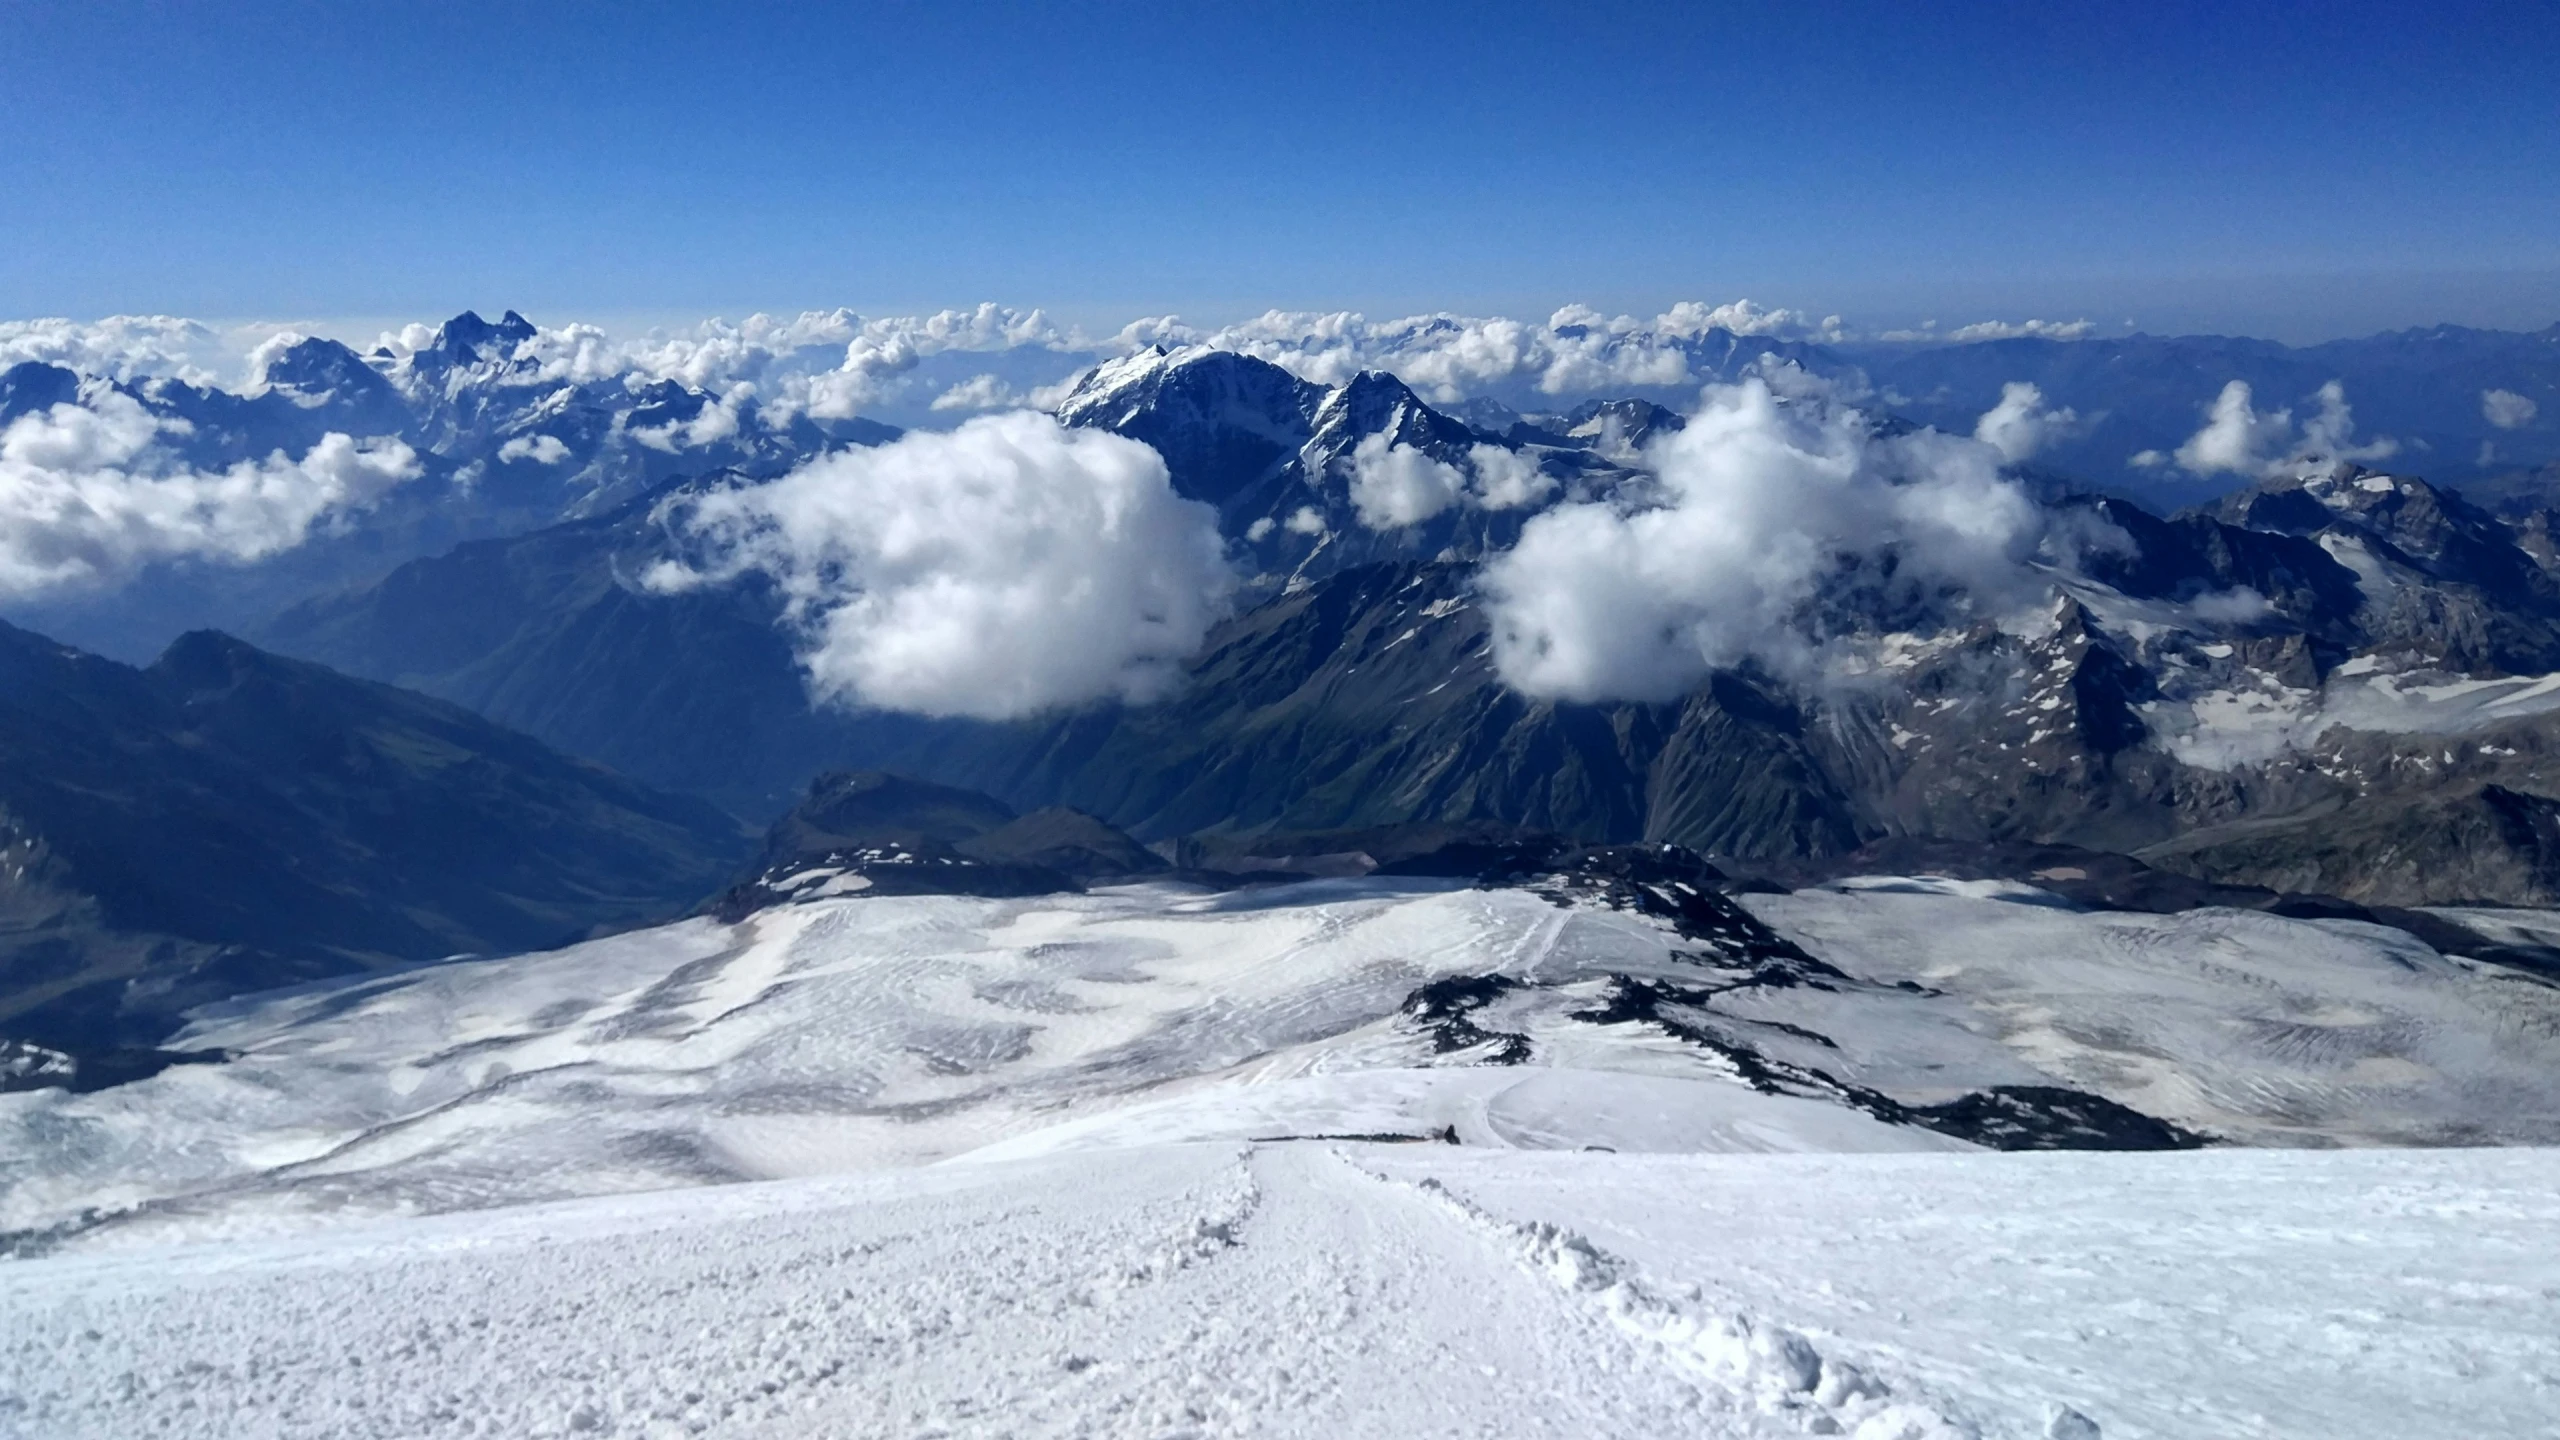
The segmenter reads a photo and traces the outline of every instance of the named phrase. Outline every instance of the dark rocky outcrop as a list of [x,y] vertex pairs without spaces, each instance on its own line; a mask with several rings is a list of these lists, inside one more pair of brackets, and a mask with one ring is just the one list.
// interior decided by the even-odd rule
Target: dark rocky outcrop
[[1166,871],[1166,863],[1129,836],[1083,813],[1054,807],[1019,816],[993,797],[890,772],[827,773],[812,782],[804,799],[771,827],[755,869],[705,908],[732,922],[772,905],[832,896],[944,894],[1007,898],[1076,891],[1086,883],[1125,880]]

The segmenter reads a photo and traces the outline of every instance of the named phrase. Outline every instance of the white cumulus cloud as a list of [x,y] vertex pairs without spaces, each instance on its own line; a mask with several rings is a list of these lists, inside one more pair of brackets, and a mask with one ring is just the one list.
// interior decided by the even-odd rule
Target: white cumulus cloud
[[1944,339],[1958,343],[2003,339],[2030,338],[2076,340],[2088,337],[2097,329],[2093,321],[2083,319],[2065,322],[2030,319],[2022,322],[1986,321],[1964,325],[1947,332]]
[[1483,443],[1470,447],[1465,467],[1449,464],[1409,445],[1391,444],[1383,433],[1364,437],[1352,452],[1349,495],[1361,524],[1379,531],[1415,526],[1456,506],[1471,505],[1495,510],[1536,505],[1554,491],[1557,482],[1530,455]]
[[2026,461],[2053,440],[2068,435],[2079,419],[2073,409],[2048,407],[2039,386],[2025,382],[2005,383],[2000,401],[1979,419],[1974,438],[1994,447],[2012,464]]
[[1459,469],[1409,445],[1391,444],[1384,433],[1372,433],[1361,440],[1352,453],[1349,496],[1362,523],[1372,529],[1385,530],[1408,527],[1428,519],[1457,504],[1466,487],[1466,477]]
[[2316,410],[2297,429],[2290,407],[2261,412],[2254,407],[2252,389],[2245,381],[2228,381],[2208,411],[2206,423],[2173,453],[2179,467],[2201,477],[2227,473],[2255,478],[2298,472],[2306,467],[2333,462],[2380,460],[2397,452],[2397,442],[2386,437],[2361,445],[2354,443],[2352,414],[2342,385],[2332,380],[2315,393]]
[[692,495],[661,510],[662,522],[699,552],[691,565],[664,562],[647,577],[651,587],[671,591],[763,572],[784,594],[813,691],[825,701],[934,715],[1005,719],[1110,696],[1140,702],[1163,695],[1229,603],[1235,583],[1210,508],[1176,496],[1161,459],[1147,446],[1100,431],[1068,429],[1040,413],[1011,412],[820,458],[771,483]]
[[509,439],[500,446],[496,457],[502,462],[529,460],[540,465],[558,465],[570,457],[569,447],[558,436],[546,435],[520,436]]
[[1691,384],[1690,350],[1715,332],[1813,341],[1845,337],[1837,315],[1820,319],[1743,300],[1715,306],[1687,300],[1648,320],[1628,315],[1609,316],[1587,306],[1567,305],[1540,322],[1440,313],[1375,322],[1355,312],[1274,312],[1207,332],[1183,325],[1172,316],[1135,322],[1116,338],[1120,347],[1196,344],[1254,355],[1321,385],[1343,384],[1365,369],[1391,372],[1428,399],[1443,403],[1513,384],[1555,396]]
[[216,471],[190,468],[161,441],[188,432],[186,422],[160,419],[123,391],[92,383],[76,401],[21,415],[0,432],[0,593],[21,594],[117,580],[154,561],[190,557],[236,562],[257,560],[300,544],[324,516],[373,503],[422,471],[415,452],[397,439],[361,441],[332,431],[297,460],[280,451]]
[[2051,321],[2038,318],[2019,322],[1987,320],[1940,330],[1938,320],[1925,321],[1918,328],[1897,328],[1878,333],[1875,338],[1884,342],[1930,344],[1962,344],[2022,338],[2080,340],[2094,334],[2097,327],[2091,320]]
[[993,373],[982,373],[950,387],[932,401],[930,408],[937,412],[960,410],[974,411],[1012,407],[1023,403],[1010,386]]
[[113,316],[91,323],[59,318],[0,322],[0,369],[30,361],[55,365],[89,376],[125,381],[163,375],[200,385],[219,383],[235,359],[222,336],[201,322],[170,316]]
[[1540,504],[1557,487],[1554,478],[1544,473],[1532,456],[1497,446],[1480,444],[1470,447],[1470,464],[1475,476],[1471,497],[1488,509],[1506,509]]
[[2482,413],[2487,422],[2500,429],[2509,430],[2521,429],[2533,423],[2539,412],[2538,404],[2528,396],[2504,389],[2490,389],[2482,392]]
[[755,391],[751,383],[733,382],[725,394],[706,402],[688,419],[651,426],[634,427],[627,433],[641,444],[669,453],[710,446],[739,434],[742,427],[742,410],[754,401]]
[[1784,397],[1762,377],[1736,385],[1710,387],[1685,429],[1656,440],[1645,453],[1659,480],[1664,503],[1634,510],[1601,503],[1568,503],[1529,520],[1516,547],[1492,559],[1483,570],[1496,666],[1506,683],[1528,695],[1576,700],[1670,700],[1715,670],[1754,658],[1782,666],[1798,664],[1810,653],[1799,619],[1821,585],[1853,561],[1892,558],[1893,583],[1936,591],[1975,614],[1997,616],[2045,593],[2031,562],[2046,533],[2045,516],[2024,492],[2000,476],[2001,453],[1979,441],[1931,432],[1879,437],[1864,414],[1835,400]]

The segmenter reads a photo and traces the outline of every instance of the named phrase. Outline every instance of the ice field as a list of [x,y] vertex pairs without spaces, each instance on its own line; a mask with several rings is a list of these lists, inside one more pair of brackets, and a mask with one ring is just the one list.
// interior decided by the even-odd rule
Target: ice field
[[[851,896],[244,1001],[201,1013],[177,1042],[236,1057],[81,1096],[50,1089],[0,1096],[0,1231],[0,1435],[1690,1434],[2463,1436],[2549,1433],[2560,1377],[2560,1149],[2339,1148],[2560,1139],[2560,990],[2372,926],[2209,909],[2165,916],[2080,911],[2019,886],[1883,878],[1747,900],[1734,925],[1811,958],[1775,968],[1638,912],[1438,881],[1328,881],[1219,893],[1161,884],[1019,900]],[[2067,1086],[2229,1143],[2197,1152],[1996,1154],[1891,1113],[1999,1086]]]
[[2560,1383],[2560,1154],[2548,1150],[1667,1156],[1471,1151],[1462,1146],[1294,1142],[1141,1147],[865,1176],[693,1189],[342,1228],[290,1238],[0,1264],[0,1433],[31,1436],[1113,1435],[2459,1437],[2548,1435]]

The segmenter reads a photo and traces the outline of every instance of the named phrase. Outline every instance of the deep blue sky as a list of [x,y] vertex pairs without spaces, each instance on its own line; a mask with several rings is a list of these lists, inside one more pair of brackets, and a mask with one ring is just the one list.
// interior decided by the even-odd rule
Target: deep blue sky
[[846,304],[877,313],[998,299],[1095,321],[1169,310],[1217,321],[1270,306],[1537,313],[1569,299],[1650,313],[1672,299],[1749,297],[1878,324],[2028,315],[2316,336],[2443,319],[2533,327],[2560,318],[2560,6],[2185,4],[1512,6],[1485,4],[1051,6],[467,3],[141,4],[4,0],[0,24],[0,316],[166,311],[209,317],[437,316],[468,305],[567,317],[667,317]]

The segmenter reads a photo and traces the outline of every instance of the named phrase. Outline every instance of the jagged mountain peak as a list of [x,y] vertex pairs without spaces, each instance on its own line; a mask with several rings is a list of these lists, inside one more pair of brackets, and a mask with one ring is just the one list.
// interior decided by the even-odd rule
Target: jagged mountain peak
[[501,355],[511,352],[513,347],[536,336],[537,328],[517,312],[509,308],[495,324],[483,319],[476,311],[466,310],[441,325],[430,348],[457,360],[466,355],[486,357],[494,348]]
[[82,378],[74,371],[46,362],[29,360],[0,370],[0,425],[20,415],[75,401],[80,393]]
[[1646,400],[1629,398],[1588,401],[1557,418],[1552,427],[1569,439],[1581,441],[1602,450],[1639,449],[1658,435],[1678,431],[1687,420],[1678,412]]
[[256,379],[251,395],[278,395],[305,411],[326,412],[331,427],[363,435],[408,435],[415,427],[397,387],[364,357],[335,340],[308,337],[269,359]]
[[1436,445],[1465,445],[1473,436],[1465,424],[1438,413],[1396,376],[1381,371],[1365,370],[1323,395],[1314,418],[1313,448],[1329,453],[1344,450],[1371,435],[1385,435],[1391,444],[1409,444],[1421,449]]
[[322,337],[305,337],[267,360],[258,380],[267,385],[286,385],[319,391],[361,379],[379,379],[356,352],[339,341]]
[[1097,365],[1073,389],[1057,411],[1063,422],[1116,428],[1140,423],[1152,411],[1166,424],[1198,421],[1243,426],[1273,438],[1303,431],[1322,390],[1274,363],[1231,350],[1191,345],[1173,349],[1155,345]]

